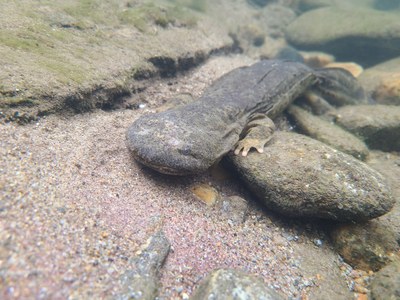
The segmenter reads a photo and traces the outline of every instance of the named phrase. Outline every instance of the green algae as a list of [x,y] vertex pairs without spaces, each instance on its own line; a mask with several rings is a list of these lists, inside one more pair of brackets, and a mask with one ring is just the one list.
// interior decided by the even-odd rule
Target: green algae
[[190,11],[185,10],[183,6],[175,5],[157,5],[153,3],[145,3],[145,4],[133,7],[128,7],[124,10],[118,15],[121,23],[126,24],[132,25],[141,31],[146,32],[149,25],[154,24],[164,28],[169,25],[190,26],[194,26],[197,20],[194,15],[189,12]]
[[[0,13],[0,65],[5,66],[0,73],[1,82],[0,93],[0,106],[5,113],[10,107],[9,114],[18,111],[50,111],[56,106],[63,107],[62,102],[71,94],[87,91],[88,99],[97,105],[110,100],[100,100],[96,95],[92,100],[90,93],[102,89],[110,89],[112,95],[120,92],[112,90],[115,82],[120,76],[136,80],[142,80],[154,76],[159,70],[149,63],[143,67],[139,64],[142,59],[157,53],[158,49],[169,53],[159,37],[164,37],[168,30],[175,30],[187,35],[187,28],[193,29],[202,16],[198,13],[205,8],[198,5],[203,1],[139,0],[130,0],[122,2],[117,0],[103,1],[105,0],[35,1],[21,0],[12,2],[0,0],[0,4],[4,8]],[[78,107],[83,100],[78,97],[75,102]],[[126,52],[134,53],[130,59]],[[122,55],[118,59],[114,56]]]

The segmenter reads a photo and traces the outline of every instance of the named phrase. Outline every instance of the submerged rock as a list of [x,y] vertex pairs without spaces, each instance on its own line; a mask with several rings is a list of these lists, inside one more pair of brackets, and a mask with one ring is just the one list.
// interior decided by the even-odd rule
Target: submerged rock
[[272,2],[275,2],[275,0],[247,0],[248,3],[262,7],[263,7]]
[[217,299],[252,299],[275,300],[283,300],[285,298],[274,290],[266,285],[261,278],[247,274],[242,271],[230,269],[218,269],[210,273],[207,277],[202,280],[192,296],[190,300]]
[[358,64],[351,62],[333,62],[328,64],[324,66],[328,68],[339,68],[344,69],[351,73],[355,78],[357,78],[362,74],[364,70],[363,67]]
[[294,118],[297,125],[301,132],[334,148],[343,152],[351,155],[358,159],[365,160],[368,154],[368,149],[362,141],[350,133],[335,125],[319,117],[315,116],[297,106],[293,105],[286,111]]
[[124,275],[120,279],[123,285],[123,290],[116,295],[116,299],[122,300],[129,299],[140,299],[147,300],[154,299],[157,295],[159,283],[158,273],[164,262],[170,250],[170,243],[161,230],[149,238],[142,250],[138,252],[131,262],[132,268],[131,270],[127,270]]
[[237,225],[242,224],[245,220],[248,210],[248,202],[244,199],[238,196],[231,196],[229,197],[224,197],[218,200],[215,207],[220,213],[220,218],[227,222],[231,225]]
[[385,151],[400,151],[400,106],[372,105],[356,105],[338,108],[334,115],[336,123],[344,128],[360,137],[372,149],[377,149]]
[[389,13],[367,8],[360,8],[352,6],[351,9],[330,6],[312,10],[303,14],[290,24],[287,29],[286,36],[289,43],[297,48],[304,50],[315,50],[327,52],[334,55],[339,61],[353,61],[364,66],[370,66],[394,57],[398,55],[398,50],[400,47],[400,23],[398,22],[400,14],[396,13]]
[[304,63],[310,67],[313,68],[322,68],[329,64],[334,62],[335,60],[334,56],[331,55],[323,52],[309,51],[304,51],[300,52],[304,59]]
[[299,134],[284,132],[276,132],[273,139],[264,149],[264,154],[252,152],[246,157],[237,156],[230,154],[228,159],[250,190],[270,209],[285,215],[297,217],[310,217],[343,221],[356,221],[372,219],[388,212],[394,206],[394,200],[383,176],[365,164],[350,156],[334,149],[320,142]]
[[374,8],[381,10],[388,10],[388,11],[396,9],[400,9],[400,1],[398,0],[374,0]]
[[400,259],[391,263],[377,273],[370,286],[371,292],[371,300],[383,300],[385,299],[390,300],[400,299]]
[[368,159],[368,164],[387,178],[388,183],[390,184],[393,196],[397,200],[394,206],[390,212],[376,219],[377,221],[381,222],[384,227],[391,231],[395,233],[398,244],[400,245],[400,180],[399,182],[400,174],[400,153],[387,153],[376,151],[372,151]]
[[400,105],[400,57],[390,60],[384,62],[367,69],[360,75],[359,80],[362,85],[367,92],[373,96],[371,97],[380,104],[395,105]]
[[347,8],[351,9],[352,8],[366,7],[371,8],[372,6],[372,0],[350,0],[352,1],[344,0],[300,0],[299,3],[299,8],[304,11],[324,7],[333,6],[343,8]]
[[358,269],[368,271],[370,270],[377,271],[389,263],[395,258],[395,254],[399,249],[396,239],[395,233],[381,224],[379,221],[373,220],[365,223],[342,225],[335,229],[331,233],[332,239],[336,249],[342,256],[347,263]]

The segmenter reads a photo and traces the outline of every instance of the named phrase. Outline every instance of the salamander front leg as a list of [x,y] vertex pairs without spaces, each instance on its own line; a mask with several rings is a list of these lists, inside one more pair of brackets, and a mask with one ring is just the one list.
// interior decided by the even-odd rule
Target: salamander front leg
[[245,129],[245,135],[236,145],[234,151],[235,155],[239,155],[241,151],[243,156],[247,156],[248,152],[254,147],[259,153],[263,153],[264,147],[272,137],[275,130],[275,125],[271,119],[264,115],[258,115],[250,121],[247,125]]

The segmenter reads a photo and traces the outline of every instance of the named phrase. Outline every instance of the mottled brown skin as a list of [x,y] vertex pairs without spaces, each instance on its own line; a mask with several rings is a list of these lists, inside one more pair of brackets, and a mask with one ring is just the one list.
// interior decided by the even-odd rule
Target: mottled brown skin
[[[222,158],[225,154],[234,149],[236,154],[241,153],[245,156],[252,147],[262,152],[265,145],[270,139],[274,130],[274,125],[271,120],[281,113],[293,100],[306,91],[318,87],[319,78],[318,72],[300,63],[277,60],[264,60],[247,67],[238,68],[221,77],[205,91],[204,95],[195,101],[177,108],[154,114],[143,115],[130,126],[127,132],[127,145],[136,160],[162,173],[177,175],[193,174],[203,172]],[[324,71],[323,78],[324,93],[329,86],[326,82],[330,71]]]

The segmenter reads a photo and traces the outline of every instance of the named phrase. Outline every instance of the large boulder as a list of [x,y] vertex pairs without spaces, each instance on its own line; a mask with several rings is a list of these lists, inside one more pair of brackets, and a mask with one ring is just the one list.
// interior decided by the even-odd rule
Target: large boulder
[[299,134],[287,132],[276,132],[273,139],[265,148],[263,154],[252,152],[246,157],[229,155],[228,159],[250,190],[270,209],[292,217],[309,217],[335,220],[340,221],[358,221],[371,219],[387,213],[394,206],[394,200],[383,176],[365,164],[349,155],[336,150],[320,142]]

